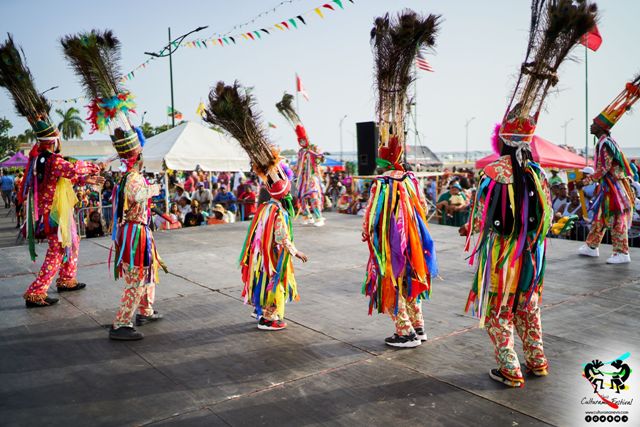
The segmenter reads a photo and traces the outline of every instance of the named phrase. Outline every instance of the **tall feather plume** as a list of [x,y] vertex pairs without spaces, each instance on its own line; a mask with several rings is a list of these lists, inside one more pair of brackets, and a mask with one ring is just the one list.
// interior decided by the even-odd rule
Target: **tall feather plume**
[[248,89],[242,87],[237,81],[232,85],[227,85],[221,80],[210,93],[208,100],[208,106],[205,111],[204,118],[206,122],[219,127],[223,129],[236,139],[251,158],[255,171],[262,175],[266,175],[270,168],[277,163],[278,157],[269,143],[265,134],[261,123],[260,114],[254,111],[256,106],[255,100]]
[[535,117],[540,111],[549,90],[558,83],[557,70],[583,36],[596,25],[598,13],[596,4],[585,0],[532,0],[531,9],[531,19],[528,45],[525,57],[507,113],[511,111],[513,103],[517,100],[518,111],[513,111],[516,115],[523,118],[531,116]]
[[64,53],[74,70],[81,78],[81,82],[88,96],[94,99],[100,97],[111,97],[122,91],[119,85],[121,75],[119,66],[120,54],[120,43],[111,30],[102,31],[93,30],[89,32],[65,36],[61,40]]
[[51,107],[46,98],[36,90],[32,75],[26,64],[24,57],[24,53],[15,46],[12,36],[9,33],[7,39],[0,47],[0,86],[4,87],[10,94],[13,100],[15,108],[18,114],[25,117],[32,124],[40,119],[48,121],[48,114]]
[[374,26],[371,31],[371,42],[374,56],[375,76],[375,84],[377,91],[377,104],[378,122],[381,127],[390,127],[390,133],[396,135],[399,139],[400,143],[404,143],[404,122],[408,88],[415,78],[414,64],[419,50],[435,46],[435,41],[441,20],[439,15],[422,16],[408,8],[396,16],[387,15],[375,19]]
[[281,101],[276,103],[276,107],[280,113],[292,126],[294,128],[298,125],[302,124],[301,120],[293,106],[293,102],[294,96],[285,92]]

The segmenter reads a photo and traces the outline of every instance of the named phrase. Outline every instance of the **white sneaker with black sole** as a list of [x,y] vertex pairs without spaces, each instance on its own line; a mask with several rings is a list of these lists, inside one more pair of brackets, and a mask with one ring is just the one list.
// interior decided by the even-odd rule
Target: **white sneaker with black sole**
[[421,340],[417,337],[415,333],[409,334],[411,335],[401,336],[394,333],[394,335],[385,339],[385,344],[393,347],[402,348],[413,348],[422,344]]

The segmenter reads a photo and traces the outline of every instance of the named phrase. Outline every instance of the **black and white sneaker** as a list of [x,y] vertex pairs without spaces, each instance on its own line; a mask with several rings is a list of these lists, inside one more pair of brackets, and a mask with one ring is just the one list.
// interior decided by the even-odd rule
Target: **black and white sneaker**
[[496,381],[511,387],[515,388],[519,388],[524,386],[524,380],[515,381],[508,378],[498,369],[491,369],[489,373],[490,378]]
[[275,331],[285,329],[287,326],[286,322],[279,320],[268,320],[261,316],[258,323],[258,329],[263,330],[268,330]]
[[416,328],[415,331],[415,333],[418,339],[423,342],[426,341],[427,341],[427,335],[425,330],[423,329],[425,328]]
[[394,333],[394,335],[385,339],[385,344],[393,347],[402,348],[413,348],[418,346],[422,343],[415,333],[411,333],[410,335],[402,336]]
[[256,309],[254,309],[252,313],[250,315],[252,318],[257,319],[258,319],[258,314]]

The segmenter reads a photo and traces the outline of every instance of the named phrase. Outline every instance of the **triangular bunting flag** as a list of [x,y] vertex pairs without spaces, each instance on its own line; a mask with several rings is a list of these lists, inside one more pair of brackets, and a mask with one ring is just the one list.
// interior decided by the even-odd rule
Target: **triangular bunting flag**
[[319,9],[321,8],[317,8],[313,10],[322,18],[324,18],[324,16],[321,10]]

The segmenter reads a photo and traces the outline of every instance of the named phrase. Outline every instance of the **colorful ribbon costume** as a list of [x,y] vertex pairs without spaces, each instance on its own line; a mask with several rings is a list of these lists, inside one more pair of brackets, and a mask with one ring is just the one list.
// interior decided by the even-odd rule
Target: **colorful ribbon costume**
[[24,207],[26,221],[22,228],[27,240],[31,259],[35,261],[36,257],[35,244],[37,240],[47,240],[49,245],[45,259],[36,279],[27,290],[24,296],[28,307],[52,305],[59,300],[47,297],[47,290],[58,272],[57,286],[59,291],[83,289],[85,284],[78,284],[76,277],[79,240],[74,215],[74,206],[78,202],[72,185],[84,185],[86,176],[97,175],[100,171],[98,166],[80,161],[73,163],[68,162],[59,155],[60,133],[49,117],[50,106],[46,98],[36,90],[31,74],[10,35],[7,40],[0,48],[0,83],[12,96],[17,112],[28,120],[36,136],[37,141],[29,155],[29,160],[18,196]]

